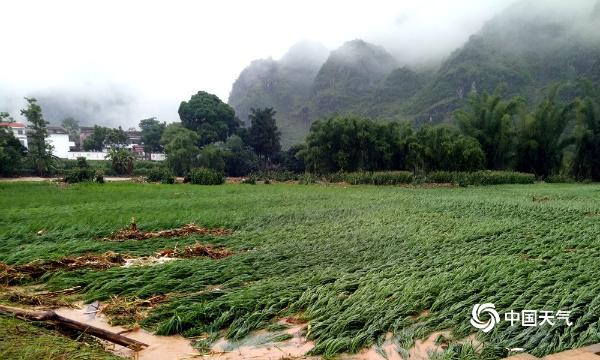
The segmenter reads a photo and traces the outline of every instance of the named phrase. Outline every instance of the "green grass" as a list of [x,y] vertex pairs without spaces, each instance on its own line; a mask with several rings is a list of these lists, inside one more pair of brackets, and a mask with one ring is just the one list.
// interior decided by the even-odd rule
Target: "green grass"
[[[504,321],[489,334],[479,334],[487,349],[480,356],[493,359],[505,355],[505,348],[522,347],[537,356],[600,341],[600,281],[597,274],[600,255],[600,186],[575,184],[510,185],[462,188],[402,188],[389,186],[243,185],[202,186],[116,183],[75,185],[64,187],[47,184],[0,183],[0,260],[11,264],[89,252],[115,251],[146,256],[166,247],[199,242],[229,247],[235,255],[219,260],[200,258],[170,262],[159,266],[55,273],[41,279],[53,290],[82,284],[86,300],[105,299],[114,294],[145,297],[163,293],[171,293],[171,300],[153,311],[143,325],[169,333],[177,330],[188,336],[224,331],[230,338],[241,339],[254,329],[270,327],[278,317],[299,314],[310,322],[309,337],[317,342],[313,353],[328,355],[352,351],[381,342],[387,332],[394,332],[397,342],[408,348],[413,340],[439,330],[451,329],[455,339],[476,332],[468,322],[473,304],[492,301],[500,311],[512,309],[571,310],[572,328],[562,326],[533,328],[511,327]],[[233,228],[234,234],[222,237],[200,237],[119,242],[105,242],[97,239],[127,225],[133,216],[141,229],[173,228],[191,222],[206,226]],[[431,315],[417,318],[426,309]]]
[[0,336],[0,359],[20,359],[27,360],[31,359],[42,360],[60,360],[64,359],[79,360],[116,360],[121,358],[104,351],[99,343],[87,342],[81,342],[63,335],[55,331],[41,327],[35,326],[29,323],[10,317],[0,315],[0,328],[2,332],[2,336]]

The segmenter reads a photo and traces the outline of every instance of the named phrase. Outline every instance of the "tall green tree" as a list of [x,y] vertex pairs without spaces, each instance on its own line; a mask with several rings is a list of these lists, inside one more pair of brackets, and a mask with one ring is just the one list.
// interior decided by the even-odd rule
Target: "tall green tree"
[[375,124],[366,119],[354,116],[338,116],[319,120],[313,123],[306,140],[307,148],[303,154],[307,169],[312,172],[325,173],[339,171],[372,170],[376,165],[371,160],[377,157],[374,151],[378,148],[376,145]]
[[95,125],[93,129],[91,134],[85,139],[83,143],[83,147],[85,151],[103,151],[105,145],[105,141],[110,129],[108,128]]
[[35,98],[25,98],[28,104],[26,108],[21,110],[21,114],[26,117],[26,118],[31,125],[29,126],[30,131],[28,143],[29,149],[28,156],[33,168],[37,174],[42,176],[50,173],[54,166],[54,158],[52,154],[53,147],[45,141],[48,135],[47,128],[48,123],[43,117],[42,110]]
[[178,112],[183,126],[198,133],[198,145],[201,146],[219,141],[224,141],[231,135],[235,134],[237,129],[241,126],[240,120],[236,117],[233,109],[227,104],[223,102],[215,95],[201,91],[191,97],[189,101],[183,101],[180,105]]
[[17,174],[21,169],[27,152],[26,149],[14,135],[13,132],[5,127],[0,127],[0,176],[12,176]]
[[233,135],[222,145],[225,150],[225,173],[230,176],[244,176],[258,169],[259,159],[253,150],[246,144],[244,142],[241,137],[237,135]]
[[561,164],[563,151],[563,145],[561,138],[567,124],[571,118],[573,111],[574,103],[566,105],[561,105],[556,102],[558,87],[554,87],[549,94],[537,107],[533,113],[526,114],[522,116],[518,125],[517,132],[516,169],[520,171],[533,173],[539,176],[545,177],[558,170]]
[[144,145],[144,153],[163,152],[163,147],[160,141],[166,127],[166,122],[160,122],[155,118],[148,118],[140,121],[139,126],[141,130],[141,139]]
[[311,127],[306,143],[306,149],[301,151],[307,170],[322,173],[341,171],[401,169],[406,166],[408,149],[413,133],[411,128],[406,124],[380,124],[365,118],[353,116],[337,116],[316,121]]
[[79,121],[78,121],[72,117],[68,117],[64,119],[63,119],[61,123],[61,125],[67,132],[71,141],[76,141],[79,135],[80,128]]
[[592,97],[588,96],[583,99],[577,100],[576,105],[576,125],[570,140],[575,146],[574,156],[572,160],[571,169],[571,175],[580,180],[587,179],[595,181],[600,181],[600,105]]
[[251,108],[249,118],[251,122],[251,126],[249,130],[249,141],[250,145],[258,156],[264,159],[267,163],[271,163],[272,159],[280,153],[281,149],[280,140],[281,134],[276,125],[275,114],[276,112],[271,108],[255,109]]
[[512,152],[514,139],[514,133],[513,118],[519,111],[524,102],[522,98],[517,97],[507,100],[503,100],[502,95],[502,88],[499,87],[494,93],[482,92],[483,93],[472,92],[468,99],[468,110],[459,110],[454,113],[454,117],[463,133],[478,140],[486,156],[486,165],[488,169],[504,169],[508,167],[513,156]]
[[119,126],[118,128],[114,128],[108,129],[104,143],[105,147],[114,148],[122,148],[127,145],[128,141],[128,136],[126,132]]
[[306,144],[302,143],[291,146],[288,150],[285,151],[282,164],[284,168],[295,173],[302,173],[306,170],[306,166],[303,155],[306,151]]
[[0,122],[8,122],[10,123],[15,122],[14,118],[10,116],[11,115],[7,112],[0,112]]
[[189,170],[197,164],[197,158],[199,153],[199,149],[196,144],[198,143],[199,137],[197,133],[184,127],[181,123],[172,123],[166,127],[161,140],[165,150],[168,165],[176,175],[181,176],[185,175]]
[[458,130],[451,126],[445,124],[435,125],[436,126],[425,125],[418,129],[416,132],[414,141],[410,144],[410,151],[413,153],[409,162],[414,170],[435,171],[471,171],[483,169],[485,165],[485,155],[482,150],[479,143],[473,138],[461,134]]

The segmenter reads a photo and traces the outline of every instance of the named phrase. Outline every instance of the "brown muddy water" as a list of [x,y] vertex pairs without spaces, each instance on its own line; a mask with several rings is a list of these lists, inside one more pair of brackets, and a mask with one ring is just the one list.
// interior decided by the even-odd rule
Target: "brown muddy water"
[[[270,333],[264,330],[256,331],[252,333],[244,339],[239,341],[220,339],[214,343],[209,354],[201,354],[192,347],[190,340],[180,336],[160,336],[149,333],[142,329],[129,330],[119,326],[111,326],[102,314],[89,313],[83,308],[60,308],[55,311],[62,316],[117,333],[121,332],[125,336],[145,343],[150,346],[137,352],[125,347],[102,341],[106,349],[119,356],[126,358],[145,360],[165,360],[198,359],[221,360],[245,360],[320,359],[320,357],[304,355],[313,348],[314,343],[305,338],[307,324],[292,324],[289,328],[277,333]],[[365,349],[356,354],[341,354],[339,358],[345,360],[403,360],[393,340],[392,334],[388,334],[384,343],[378,349],[374,347]],[[451,334],[445,331],[432,334],[426,339],[416,341],[414,346],[408,351],[410,360],[426,360],[434,352],[442,351],[442,347],[436,344],[436,339],[441,335],[447,337]],[[278,342],[269,341],[276,334],[286,334],[292,336],[289,340]],[[285,319],[281,319],[280,324],[291,325]]]

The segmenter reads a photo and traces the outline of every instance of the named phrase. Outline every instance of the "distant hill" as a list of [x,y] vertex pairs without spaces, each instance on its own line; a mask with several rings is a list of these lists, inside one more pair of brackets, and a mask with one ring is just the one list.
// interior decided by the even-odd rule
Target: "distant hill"
[[[281,61],[267,60],[256,61],[243,71],[233,86],[229,102],[241,118],[245,118],[250,107],[272,106],[278,111],[277,120],[282,130],[284,146],[302,141],[314,119],[336,113],[356,113],[389,120],[403,119],[419,123],[448,121],[453,110],[464,104],[467,94],[473,90],[492,90],[500,84],[505,84],[507,95],[519,94],[528,98],[532,104],[539,100],[548,86],[557,82],[572,84],[581,77],[600,82],[600,2],[582,0],[570,7],[566,4],[553,8],[533,0],[518,2],[490,21],[461,47],[453,52],[436,71],[421,72],[398,65],[395,60],[384,48],[359,40],[350,41],[328,54],[322,46],[315,57],[299,56],[307,52],[293,47]],[[576,88],[566,89],[564,97],[577,96]]]
[[322,116],[335,112],[359,111],[360,107],[360,99],[366,99],[373,96],[385,79],[398,65],[393,57],[382,47],[373,45],[360,40],[354,40],[345,43],[339,48],[331,53],[327,60],[320,69],[312,85],[311,98],[313,110],[313,115]]
[[309,42],[304,42],[293,45],[279,62],[272,59],[255,60],[243,70],[233,85],[228,102],[235,110],[238,117],[247,124],[250,108],[267,107],[276,108],[278,125],[285,139],[301,139],[308,129],[311,119],[306,116],[304,121],[301,116],[302,110],[310,99],[311,89],[318,72],[330,52],[321,44]]

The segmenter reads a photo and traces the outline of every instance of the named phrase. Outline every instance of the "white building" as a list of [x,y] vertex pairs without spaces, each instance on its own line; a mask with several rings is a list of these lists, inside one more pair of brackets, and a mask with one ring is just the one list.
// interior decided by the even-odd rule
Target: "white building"
[[166,160],[166,155],[163,153],[151,153],[150,156],[150,160],[155,161],[162,161]]
[[80,152],[69,152],[67,158],[70,159],[74,160],[78,158],[78,157],[82,157],[86,159],[87,160],[105,160],[109,153],[105,152],[88,152],[82,151]]
[[26,126],[24,124],[16,122],[0,122],[0,127],[5,127],[10,129],[13,133],[16,138],[20,141],[23,146],[27,148],[28,146],[26,130]]
[[61,127],[48,127],[48,137],[46,138],[46,142],[53,147],[52,154],[57,157],[65,159],[69,158],[70,148],[75,146],[75,143],[69,140],[69,136],[67,132]]

